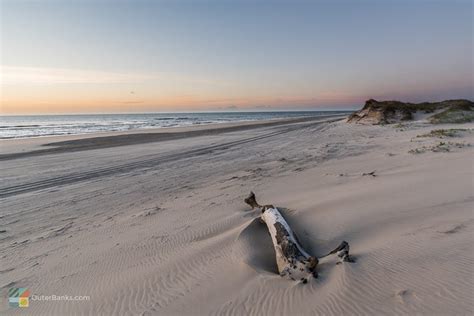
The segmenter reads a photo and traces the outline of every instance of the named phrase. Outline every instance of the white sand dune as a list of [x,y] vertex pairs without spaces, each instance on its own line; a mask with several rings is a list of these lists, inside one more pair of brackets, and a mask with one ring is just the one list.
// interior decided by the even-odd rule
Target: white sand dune
[[[1,189],[0,232],[0,295],[5,298],[10,287],[26,287],[35,295],[88,295],[89,301],[30,301],[30,307],[23,309],[8,308],[7,301],[0,305],[0,314],[67,315],[71,314],[120,315],[370,315],[416,314],[431,315],[470,315],[474,313],[474,200],[473,167],[474,124],[443,126],[413,123],[404,127],[351,125],[326,119],[260,127],[179,139],[69,152],[65,151],[13,159],[3,157]],[[319,278],[303,284],[283,279],[277,274],[272,245],[264,225],[259,223],[257,211],[250,210],[242,201],[251,189],[260,201],[278,206],[310,254],[321,256],[345,239],[358,262],[338,265],[333,257],[324,258],[318,266]],[[466,128],[453,138],[417,137],[436,128]],[[1,142],[2,154],[13,153],[22,146],[21,140]],[[25,150],[37,149],[43,138],[24,145]]]

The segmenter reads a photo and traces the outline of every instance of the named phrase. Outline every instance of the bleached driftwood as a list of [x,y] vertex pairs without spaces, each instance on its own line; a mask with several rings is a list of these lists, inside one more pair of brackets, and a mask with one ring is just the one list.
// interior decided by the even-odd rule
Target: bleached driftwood
[[339,264],[343,262],[355,262],[354,258],[349,254],[349,249],[350,249],[349,245],[346,241],[342,241],[342,243],[336,248],[327,254],[319,258],[319,259],[323,258],[332,254],[335,254],[339,257],[340,261],[336,264]]
[[[276,255],[276,260],[279,272],[281,276],[286,276],[294,280],[301,280],[304,284],[310,276],[317,277],[316,267],[319,261],[315,256],[310,256],[301,246],[296,236],[293,232],[290,227],[277,208],[272,205],[260,206],[256,200],[255,195],[252,191],[249,196],[244,201],[253,208],[261,208],[261,220],[267,225],[274,247]],[[351,261],[349,254],[349,244],[343,241],[338,247],[323,257],[333,254],[337,254],[341,261]]]

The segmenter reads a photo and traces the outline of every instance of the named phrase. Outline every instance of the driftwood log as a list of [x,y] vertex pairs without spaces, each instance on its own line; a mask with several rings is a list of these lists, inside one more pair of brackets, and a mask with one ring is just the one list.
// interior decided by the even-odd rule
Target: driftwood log
[[[253,208],[259,208],[261,211],[261,221],[265,223],[269,231],[275,250],[277,267],[281,276],[286,276],[293,280],[299,280],[306,284],[308,277],[317,277],[316,267],[319,261],[317,257],[309,255],[300,244],[296,235],[292,230],[277,208],[272,205],[260,206],[256,200],[255,195],[252,191],[249,196],[244,201]],[[347,261],[351,262],[353,261],[349,253],[349,244],[344,240],[339,246],[321,258],[325,257],[332,254],[337,254],[341,262]]]

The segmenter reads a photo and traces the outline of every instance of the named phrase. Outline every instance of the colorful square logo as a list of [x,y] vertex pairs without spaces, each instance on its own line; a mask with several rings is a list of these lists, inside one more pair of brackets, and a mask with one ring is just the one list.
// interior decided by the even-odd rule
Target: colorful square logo
[[9,306],[12,307],[20,307],[24,308],[29,306],[29,299],[30,291],[25,288],[11,288],[8,293],[9,297]]

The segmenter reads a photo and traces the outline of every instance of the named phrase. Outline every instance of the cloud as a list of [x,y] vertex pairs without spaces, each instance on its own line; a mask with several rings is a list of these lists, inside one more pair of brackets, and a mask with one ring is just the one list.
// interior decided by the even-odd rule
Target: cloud
[[239,108],[238,106],[234,105],[230,105],[228,106],[220,107],[217,109],[230,110],[238,110]]
[[5,85],[45,85],[68,84],[103,84],[126,83],[142,83],[148,81],[158,81],[172,83],[176,85],[181,84],[218,85],[225,85],[229,84],[221,80],[170,72],[160,72],[144,74],[134,73],[125,73],[83,69],[63,68],[35,67],[11,66],[0,65],[0,84]]
[[136,74],[131,74],[111,72],[90,70],[59,68],[29,67],[7,66],[0,66],[0,83],[4,85],[41,85],[64,84],[100,84],[123,83],[132,83],[141,82],[153,79],[155,76]]
[[145,102],[143,101],[123,101],[119,103],[123,104],[141,104]]

